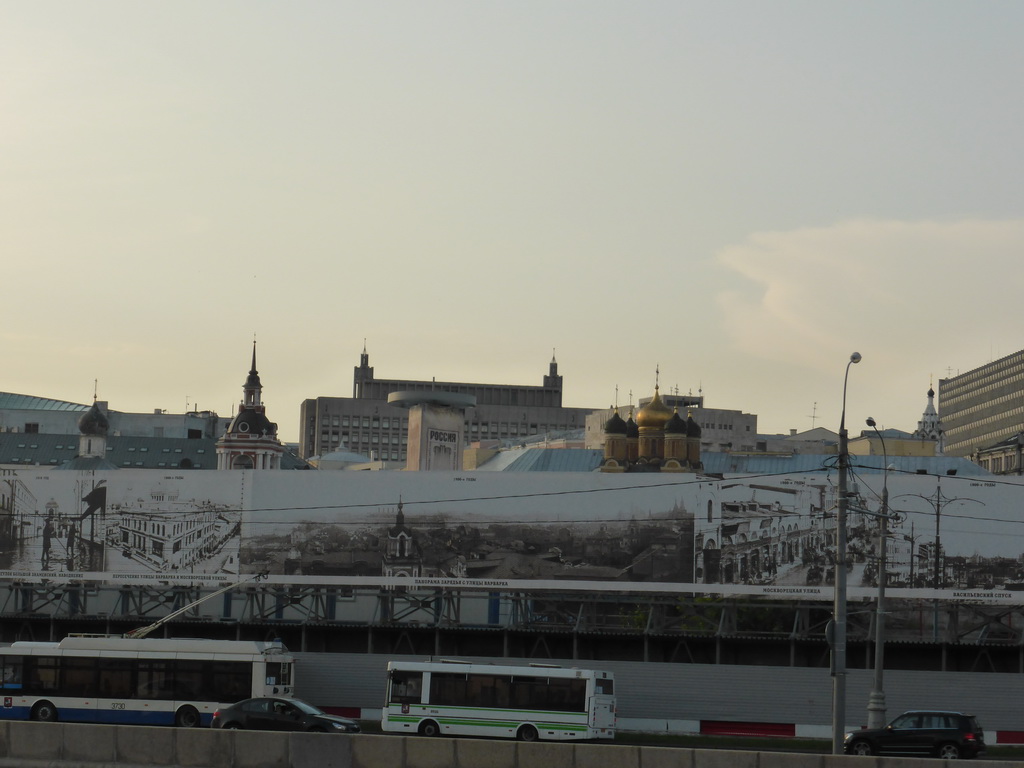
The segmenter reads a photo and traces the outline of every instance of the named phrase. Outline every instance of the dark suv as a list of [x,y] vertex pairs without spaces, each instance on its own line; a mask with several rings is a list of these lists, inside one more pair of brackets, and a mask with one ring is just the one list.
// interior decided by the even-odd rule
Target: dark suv
[[975,717],[957,712],[930,711],[909,711],[897,717],[888,725],[880,729],[867,729],[846,733],[844,750],[847,754],[860,755],[925,755],[948,759],[977,757],[985,752],[983,729]]

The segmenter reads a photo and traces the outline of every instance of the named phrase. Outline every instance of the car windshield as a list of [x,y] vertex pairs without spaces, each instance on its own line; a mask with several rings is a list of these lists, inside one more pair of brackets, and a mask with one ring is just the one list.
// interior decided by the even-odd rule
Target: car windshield
[[319,715],[325,714],[321,710],[305,702],[297,700],[292,700],[292,703],[300,710],[306,714]]

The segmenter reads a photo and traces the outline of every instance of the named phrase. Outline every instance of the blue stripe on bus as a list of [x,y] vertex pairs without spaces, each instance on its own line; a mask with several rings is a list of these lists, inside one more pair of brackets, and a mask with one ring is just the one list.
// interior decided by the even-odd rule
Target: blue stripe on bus
[[[57,707],[57,720],[65,722],[78,722],[126,725],[170,726],[175,724],[175,711],[159,711],[115,710],[105,709]],[[30,720],[32,707],[27,706],[14,706],[10,707],[0,707],[0,720]],[[201,726],[210,727],[212,720],[212,713],[200,713]]]

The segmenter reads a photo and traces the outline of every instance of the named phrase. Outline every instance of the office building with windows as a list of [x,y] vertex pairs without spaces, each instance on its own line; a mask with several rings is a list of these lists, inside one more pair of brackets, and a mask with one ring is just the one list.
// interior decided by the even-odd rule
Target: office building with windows
[[993,362],[959,375],[939,380],[939,414],[943,431],[943,452],[946,456],[969,457],[981,450],[990,447],[1014,437],[1024,429],[1024,349]]
[[300,455],[306,459],[345,449],[362,454],[376,461],[405,461],[407,457],[409,412],[405,409],[388,404],[388,396],[393,392],[421,393],[440,391],[470,395],[476,398],[476,405],[466,409],[464,423],[465,444],[486,440],[519,441],[537,435],[553,436],[563,432],[583,429],[586,416],[594,409],[562,407],[562,376],[558,374],[557,363],[553,356],[541,385],[486,384],[375,378],[365,346],[358,366],[354,368],[353,397],[319,397],[305,400],[300,407]]

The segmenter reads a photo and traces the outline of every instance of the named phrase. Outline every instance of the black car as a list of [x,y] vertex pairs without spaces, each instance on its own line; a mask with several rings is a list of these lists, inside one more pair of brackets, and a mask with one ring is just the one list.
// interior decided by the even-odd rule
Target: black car
[[972,758],[985,753],[984,737],[982,728],[976,717],[958,712],[930,711],[909,711],[895,718],[889,725],[879,729],[866,729],[847,733],[845,737],[844,750],[848,755],[904,755],[933,756],[946,759]]
[[213,728],[340,733],[360,733],[360,727],[355,721],[327,714],[315,707],[301,700],[269,697],[247,699],[215,712],[212,721]]

